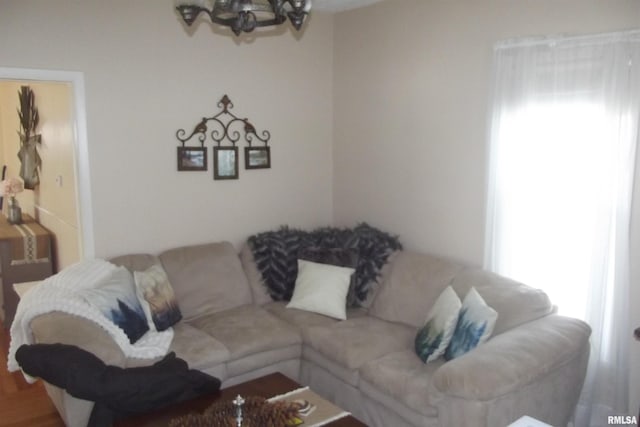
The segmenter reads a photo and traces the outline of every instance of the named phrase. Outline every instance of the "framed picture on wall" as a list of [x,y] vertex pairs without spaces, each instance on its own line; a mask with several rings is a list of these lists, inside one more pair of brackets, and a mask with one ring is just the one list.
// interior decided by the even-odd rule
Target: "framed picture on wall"
[[269,168],[271,167],[270,154],[270,147],[266,146],[262,147],[245,147],[245,169],[258,169]]
[[207,147],[178,147],[177,156],[177,165],[178,171],[207,171]]
[[238,148],[234,146],[235,147],[214,147],[214,180],[234,179],[238,179]]

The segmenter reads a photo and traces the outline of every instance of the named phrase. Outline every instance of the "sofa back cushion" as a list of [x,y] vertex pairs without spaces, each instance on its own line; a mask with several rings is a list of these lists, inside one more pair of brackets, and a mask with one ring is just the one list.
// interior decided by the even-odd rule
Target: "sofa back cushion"
[[389,274],[382,283],[370,310],[369,314],[384,320],[401,323],[418,328],[424,326],[428,314],[438,297],[449,284],[458,272],[462,270],[462,266],[447,260],[430,255],[409,251],[401,251],[393,258]]
[[244,244],[239,255],[243,269],[250,285],[254,304],[259,305],[263,305],[273,301],[268,292],[267,287],[261,274],[256,265],[253,253],[248,244]]
[[488,305],[498,313],[493,333],[494,336],[519,325],[542,317],[552,313],[554,309],[546,293],[542,291],[488,271],[477,268],[466,268],[456,275],[451,284],[459,296],[464,297],[473,286]]
[[113,264],[127,268],[132,274],[136,271],[144,271],[153,266],[154,265],[160,265],[160,261],[157,256],[149,254],[130,254],[116,257],[109,260]]
[[228,242],[216,243],[183,247],[168,250],[160,254],[159,257],[175,293],[184,320],[189,320],[201,316],[252,303],[252,297],[250,287],[239,258],[232,244]]

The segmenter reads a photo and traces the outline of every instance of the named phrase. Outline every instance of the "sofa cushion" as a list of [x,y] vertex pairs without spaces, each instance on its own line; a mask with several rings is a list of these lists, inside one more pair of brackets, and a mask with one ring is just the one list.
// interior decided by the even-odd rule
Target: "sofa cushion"
[[322,326],[331,325],[339,321],[338,320],[330,317],[309,311],[292,308],[287,307],[288,302],[282,301],[269,303],[263,306],[266,310],[290,324],[301,330],[310,326]]
[[[136,295],[134,279],[130,271],[121,266],[117,267],[111,265],[112,269],[106,277],[102,278],[91,287],[87,287],[76,291],[78,297],[85,299],[87,303],[99,310],[104,317],[108,319],[124,331],[130,342],[134,343],[142,337],[149,329],[145,313]],[[87,281],[83,283],[91,283]]]
[[158,257],[154,255],[148,254],[130,254],[126,255],[119,256],[109,259],[110,262],[116,265],[125,267],[131,272],[139,271],[143,271],[149,268],[154,265],[159,265],[160,261]]
[[242,248],[239,255],[243,269],[247,277],[250,286],[254,304],[259,305],[263,305],[273,301],[268,291],[261,273],[257,268],[252,250],[246,243]]
[[357,369],[365,363],[393,352],[413,348],[413,342],[416,330],[414,328],[399,324],[384,321],[368,316],[354,318],[327,326],[320,326],[310,327],[303,331],[303,336],[305,344],[311,347],[329,359],[334,361],[348,369]]
[[298,343],[266,351],[259,352],[235,359],[227,362],[226,367],[229,377],[234,378],[247,373],[259,371],[269,367],[283,363],[294,362],[299,365],[301,354],[301,345]]
[[185,320],[190,320],[202,315],[214,313],[247,304],[252,302],[251,291],[240,261],[233,246],[227,242],[191,246],[172,249],[161,253],[159,257],[173,287],[180,309]]
[[[209,335],[186,322],[180,322],[173,326],[174,332],[174,338],[168,351],[174,351],[176,355],[187,362],[190,368],[205,371],[214,366],[226,363],[230,357],[230,352],[222,343]],[[219,378],[223,380],[226,378]]]
[[354,269],[354,273],[350,276],[349,290],[347,298],[347,307],[357,307],[359,304],[355,291],[356,285],[356,276],[355,271],[358,267],[359,255],[358,250],[354,248],[328,248],[311,246],[302,249],[298,255],[298,259],[300,259],[317,263],[326,264],[342,267],[348,267]]
[[287,307],[314,312],[342,320],[346,319],[347,296],[351,281],[351,277],[356,269],[314,262],[298,259],[298,273],[292,298]]
[[[327,326],[338,322],[338,320],[324,315],[294,308],[287,308],[287,302],[281,301],[269,303],[263,306],[269,312],[284,320],[291,325],[302,331],[309,327],[316,326]],[[347,310],[347,319],[358,317],[366,316],[366,310],[359,308],[351,308]]]
[[461,301],[453,289],[449,286],[442,292],[429,312],[427,316],[425,325],[417,332],[415,339],[415,350],[420,359],[426,363],[431,362],[443,355],[448,347],[457,325],[461,306]]
[[256,353],[278,349],[292,345],[301,343],[301,337],[295,328],[284,321],[271,314],[264,309],[253,305],[246,305],[198,318],[191,322],[192,325],[221,342],[229,351],[231,361]]
[[[134,275],[134,280],[137,272],[144,272],[157,267],[162,268],[161,262],[157,256],[149,254],[129,254],[111,258],[109,261],[113,264],[127,268]],[[148,305],[145,305],[145,298],[139,293],[140,289],[138,285],[138,281],[136,278],[136,290],[138,298],[145,312],[150,330],[154,330],[156,327],[151,319]],[[173,319],[178,322],[182,316],[178,316],[174,313]]]
[[406,350],[392,353],[377,359],[368,362],[359,369],[361,380],[370,384],[381,393],[399,401],[414,410],[424,415],[431,416],[437,415],[435,404],[430,398],[430,385],[433,374],[444,362],[442,358],[428,364],[424,364],[413,351]]
[[453,336],[447,348],[444,356],[447,361],[460,356],[470,351],[482,343],[489,339],[493,331],[497,317],[497,312],[487,305],[473,286],[464,298]]
[[446,260],[432,256],[409,251],[400,251],[394,259],[389,276],[382,284],[370,310],[370,315],[393,322],[399,322],[418,328],[424,325],[425,317],[442,291],[448,286],[457,273],[461,270],[462,266]]
[[[315,349],[308,345],[304,345],[302,350],[303,366],[317,366],[323,373],[328,374],[337,378],[344,383],[350,385],[354,388],[358,387],[360,379],[358,370],[349,368],[334,360],[326,356]],[[307,371],[302,375],[313,375]]]
[[547,295],[542,290],[536,289],[485,270],[474,268],[467,268],[457,274],[451,284],[459,295],[466,295],[473,286],[487,304],[499,314],[493,331],[494,336],[519,325],[542,317],[552,313],[554,309]]

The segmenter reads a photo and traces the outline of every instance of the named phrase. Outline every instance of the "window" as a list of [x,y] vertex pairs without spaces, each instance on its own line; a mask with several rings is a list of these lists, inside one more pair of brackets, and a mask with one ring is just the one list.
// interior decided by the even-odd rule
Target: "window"
[[623,413],[627,410],[627,381],[628,358],[629,222],[640,104],[640,31],[583,37],[507,42],[496,46],[494,60],[494,99],[491,129],[487,223],[486,268],[544,290],[562,314],[583,319],[592,326],[590,370],[582,397],[576,425],[605,425],[607,415]]

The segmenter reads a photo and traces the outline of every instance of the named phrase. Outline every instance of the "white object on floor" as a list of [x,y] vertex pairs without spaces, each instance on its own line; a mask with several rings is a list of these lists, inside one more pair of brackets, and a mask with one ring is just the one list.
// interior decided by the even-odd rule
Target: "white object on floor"
[[550,425],[541,421],[535,419],[529,416],[523,416],[508,426],[506,427],[554,427]]

